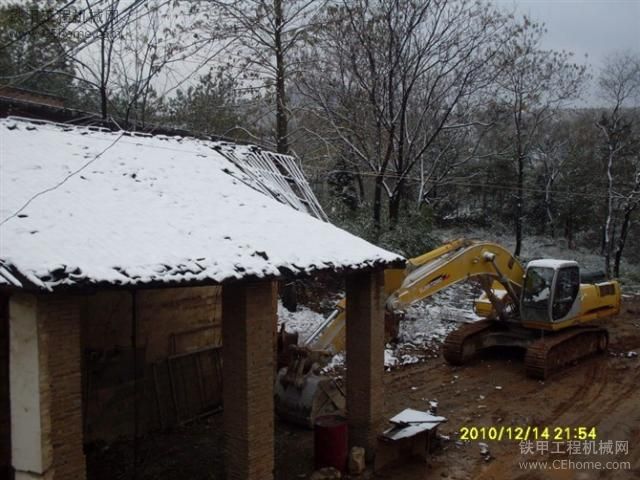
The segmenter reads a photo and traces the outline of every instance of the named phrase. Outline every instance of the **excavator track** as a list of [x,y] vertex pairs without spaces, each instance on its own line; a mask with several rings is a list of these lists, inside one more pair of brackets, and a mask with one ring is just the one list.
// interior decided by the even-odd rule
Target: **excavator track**
[[443,347],[443,355],[446,361],[453,365],[462,365],[476,354],[478,350],[477,340],[480,340],[484,334],[496,327],[496,321],[492,320],[482,320],[472,323],[463,325],[450,333],[446,338]]
[[595,353],[603,352],[607,349],[609,338],[607,330],[599,327],[577,327],[569,330],[547,336],[534,341],[528,348],[525,358],[525,368],[528,376],[542,380],[559,371],[576,361]]

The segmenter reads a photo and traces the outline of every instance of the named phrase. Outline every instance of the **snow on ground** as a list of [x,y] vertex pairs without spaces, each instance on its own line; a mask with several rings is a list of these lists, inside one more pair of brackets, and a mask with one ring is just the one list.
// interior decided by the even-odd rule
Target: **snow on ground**
[[430,298],[413,305],[406,310],[404,318],[400,323],[400,328],[397,343],[387,345],[385,352],[385,367],[389,369],[421,362],[430,357],[437,357],[439,353],[439,346],[448,334],[462,323],[477,321],[481,318],[474,313],[473,308],[474,300],[480,296],[480,290],[475,284],[468,282],[463,282],[437,293]]
[[[390,369],[421,362],[430,357],[438,355],[439,344],[443,342],[446,335],[461,323],[474,321],[480,318],[473,311],[473,301],[481,293],[475,285],[465,282],[451,287],[435,295],[431,298],[411,306],[400,324],[398,342],[385,346],[385,368]],[[278,324],[286,323],[286,331],[298,331],[300,344],[308,337],[324,318],[321,314],[301,305],[297,312],[290,312],[278,302]],[[324,370],[328,371],[343,368],[346,359],[344,352],[338,352]]]
[[407,309],[404,320],[400,324],[399,342],[417,345],[430,344],[434,342],[442,342],[448,333],[461,323],[471,322],[480,319],[473,311],[473,301],[480,296],[480,289],[475,285],[469,282],[463,282],[437,293],[429,299],[415,304]]
[[324,319],[323,315],[304,306],[299,306],[296,312],[291,312],[284,307],[280,300],[278,303],[278,325],[279,329],[283,323],[286,324],[286,332],[299,332],[299,344],[302,344]]

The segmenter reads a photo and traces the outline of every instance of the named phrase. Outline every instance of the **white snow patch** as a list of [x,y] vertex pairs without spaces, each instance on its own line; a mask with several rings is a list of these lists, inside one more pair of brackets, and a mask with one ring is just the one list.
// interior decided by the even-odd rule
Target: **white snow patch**
[[392,349],[387,348],[384,352],[384,366],[388,368],[395,367],[399,365],[400,363],[399,359],[395,356],[394,350]]
[[322,369],[322,373],[326,373],[339,368],[345,368],[346,358],[344,352],[339,352],[333,356],[329,363]]
[[452,330],[456,329],[462,323],[473,322],[482,319],[473,312],[473,303],[480,295],[480,289],[473,284],[466,282],[450,287],[434,295],[430,298],[412,305],[406,309],[404,318],[400,323],[398,342],[393,345],[387,345],[385,352],[385,367],[389,369],[421,362],[433,355],[438,346]]
[[427,300],[415,304],[407,308],[405,316],[400,325],[399,343],[410,343],[414,345],[422,345],[432,343],[433,341],[442,342],[447,335],[462,323],[472,322],[482,319],[473,312],[473,303],[480,295],[480,291],[475,285],[468,283],[461,283],[437,293]]
[[304,306],[298,306],[297,311],[291,312],[284,307],[281,301],[278,302],[278,327],[282,324],[286,324],[286,332],[299,332],[299,344],[302,344],[324,319],[323,315]]

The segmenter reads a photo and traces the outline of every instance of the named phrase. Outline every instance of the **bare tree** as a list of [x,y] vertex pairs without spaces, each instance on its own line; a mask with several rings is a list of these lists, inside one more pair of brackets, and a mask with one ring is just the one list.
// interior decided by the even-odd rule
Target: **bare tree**
[[174,89],[197,73],[202,64],[187,70],[182,62],[180,75],[173,74],[172,67],[203,48],[206,43],[200,39],[194,39],[181,23],[187,21],[184,10],[165,0],[155,0],[124,2],[117,0],[94,1],[86,0],[86,21],[95,32],[95,38],[87,48],[87,52],[74,55],[73,60],[77,65],[78,77],[82,84],[91,88],[87,99],[92,99],[92,91],[98,92],[97,108],[103,119],[114,113],[124,121],[124,126],[128,128],[133,116],[142,123],[146,120],[150,97],[162,83],[160,97]]
[[525,168],[541,126],[545,125],[569,101],[578,97],[582,85],[586,77],[586,68],[570,62],[570,53],[543,50],[540,45],[542,37],[545,31],[543,26],[524,17],[522,24],[515,29],[512,36],[496,57],[497,65],[502,71],[497,83],[497,100],[504,110],[509,126],[512,156],[517,172],[517,185],[514,196],[514,222],[516,241],[514,255],[520,255],[523,236],[524,198]]
[[298,66],[295,60],[295,53],[300,44],[305,41],[310,30],[316,27],[317,19],[325,4],[325,0],[215,0],[205,4],[202,8],[212,8],[211,12],[202,12],[206,19],[200,23],[205,33],[213,43],[224,43],[229,60],[228,66],[236,68],[241,80],[245,80],[249,87],[260,88],[273,93],[275,110],[275,148],[280,153],[289,153],[291,132],[289,126],[291,114],[288,96],[288,82],[297,74]]
[[637,153],[633,160],[634,166],[633,179],[633,183],[629,191],[621,195],[621,223],[620,230],[616,244],[614,256],[614,260],[613,275],[618,278],[620,274],[620,266],[624,249],[625,247],[632,221],[632,216],[637,210],[640,203],[640,158]]
[[[132,118],[144,126],[153,95],[160,89],[160,98],[169,90],[191,78],[199,69],[198,65],[185,71],[183,60],[203,47],[203,41],[191,39],[182,34],[180,22],[172,7],[159,0],[147,0],[141,8],[141,14],[131,19],[122,29],[121,36],[113,47],[113,79],[112,83],[118,102],[118,114],[127,126]],[[174,66],[179,66],[181,71],[176,73]]]
[[[638,171],[636,166],[632,175],[635,180],[634,187],[626,194],[616,193],[616,181],[614,168],[619,159],[625,155],[637,156],[638,145],[633,133],[632,113],[628,107],[638,107],[640,98],[640,55],[628,53],[620,53],[613,56],[606,62],[599,79],[599,88],[603,98],[611,105],[610,110],[603,113],[596,126],[603,140],[606,183],[606,200],[602,240],[602,249],[606,273],[611,274],[611,258],[614,247],[613,234],[615,230],[614,210],[616,206],[616,197],[621,197],[623,208],[623,218],[615,254],[614,275],[618,276],[620,262],[629,228],[631,215],[638,205],[637,193]],[[628,178],[622,178],[623,183]]]
[[120,0],[109,0],[100,4],[86,0],[86,12],[89,16],[90,22],[97,33],[97,45],[98,51],[97,60],[90,63],[82,61],[79,57],[74,59],[81,67],[81,72],[89,75],[82,78],[84,83],[92,85],[97,89],[99,97],[99,111],[103,120],[107,118],[109,109],[110,84],[113,62],[113,52],[116,41],[120,38],[122,32],[128,20],[128,16],[132,14],[132,10],[127,10],[126,17],[121,16]]
[[565,128],[558,122],[553,122],[546,126],[545,131],[536,143],[532,148],[532,156],[540,163],[544,192],[544,204],[546,220],[544,224],[552,238],[556,238],[556,228],[553,190],[556,183],[565,173],[565,167],[570,159],[571,141],[571,137],[567,133]]
[[[458,136],[453,131],[480,127],[472,118],[471,111],[483,88],[492,81],[494,71],[491,62],[501,38],[507,19],[485,4],[452,0],[433,0],[422,2],[406,0],[359,0],[347,2],[329,10],[314,47],[307,52],[306,59],[316,67],[309,68],[301,83],[301,91],[312,103],[311,110],[323,120],[328,129],[344,146],[344,161],[373,177],[372,215],[375,228],[379,230],[382,224],[383,197],[388,198],[390,226],[394,226],[398,220],[401,201],[406,197],[408,178],[419,168],[425,182],[437,179],[439,174],[448,170],[443,161],[454,147],[454,143],[436,141],[449,133],[452,141]],[[429,164],[428,158],[436,159]]]

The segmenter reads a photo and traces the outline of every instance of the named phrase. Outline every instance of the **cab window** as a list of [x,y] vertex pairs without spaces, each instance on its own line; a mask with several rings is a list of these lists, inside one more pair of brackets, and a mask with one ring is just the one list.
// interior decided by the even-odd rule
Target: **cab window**
[[559,270],[555,286],[552,311],[553,320],[558,320],[564,318],[569,312],[574,303],[579,291],[580,286],[579,269],[576,267],[566,267]]
[[548,311],[549,299],[551,296],[551,291],[554,273],[553,268],[541,267],[530,267],[527,271],[523,295],[523,305],[527,307],[544,310]]

